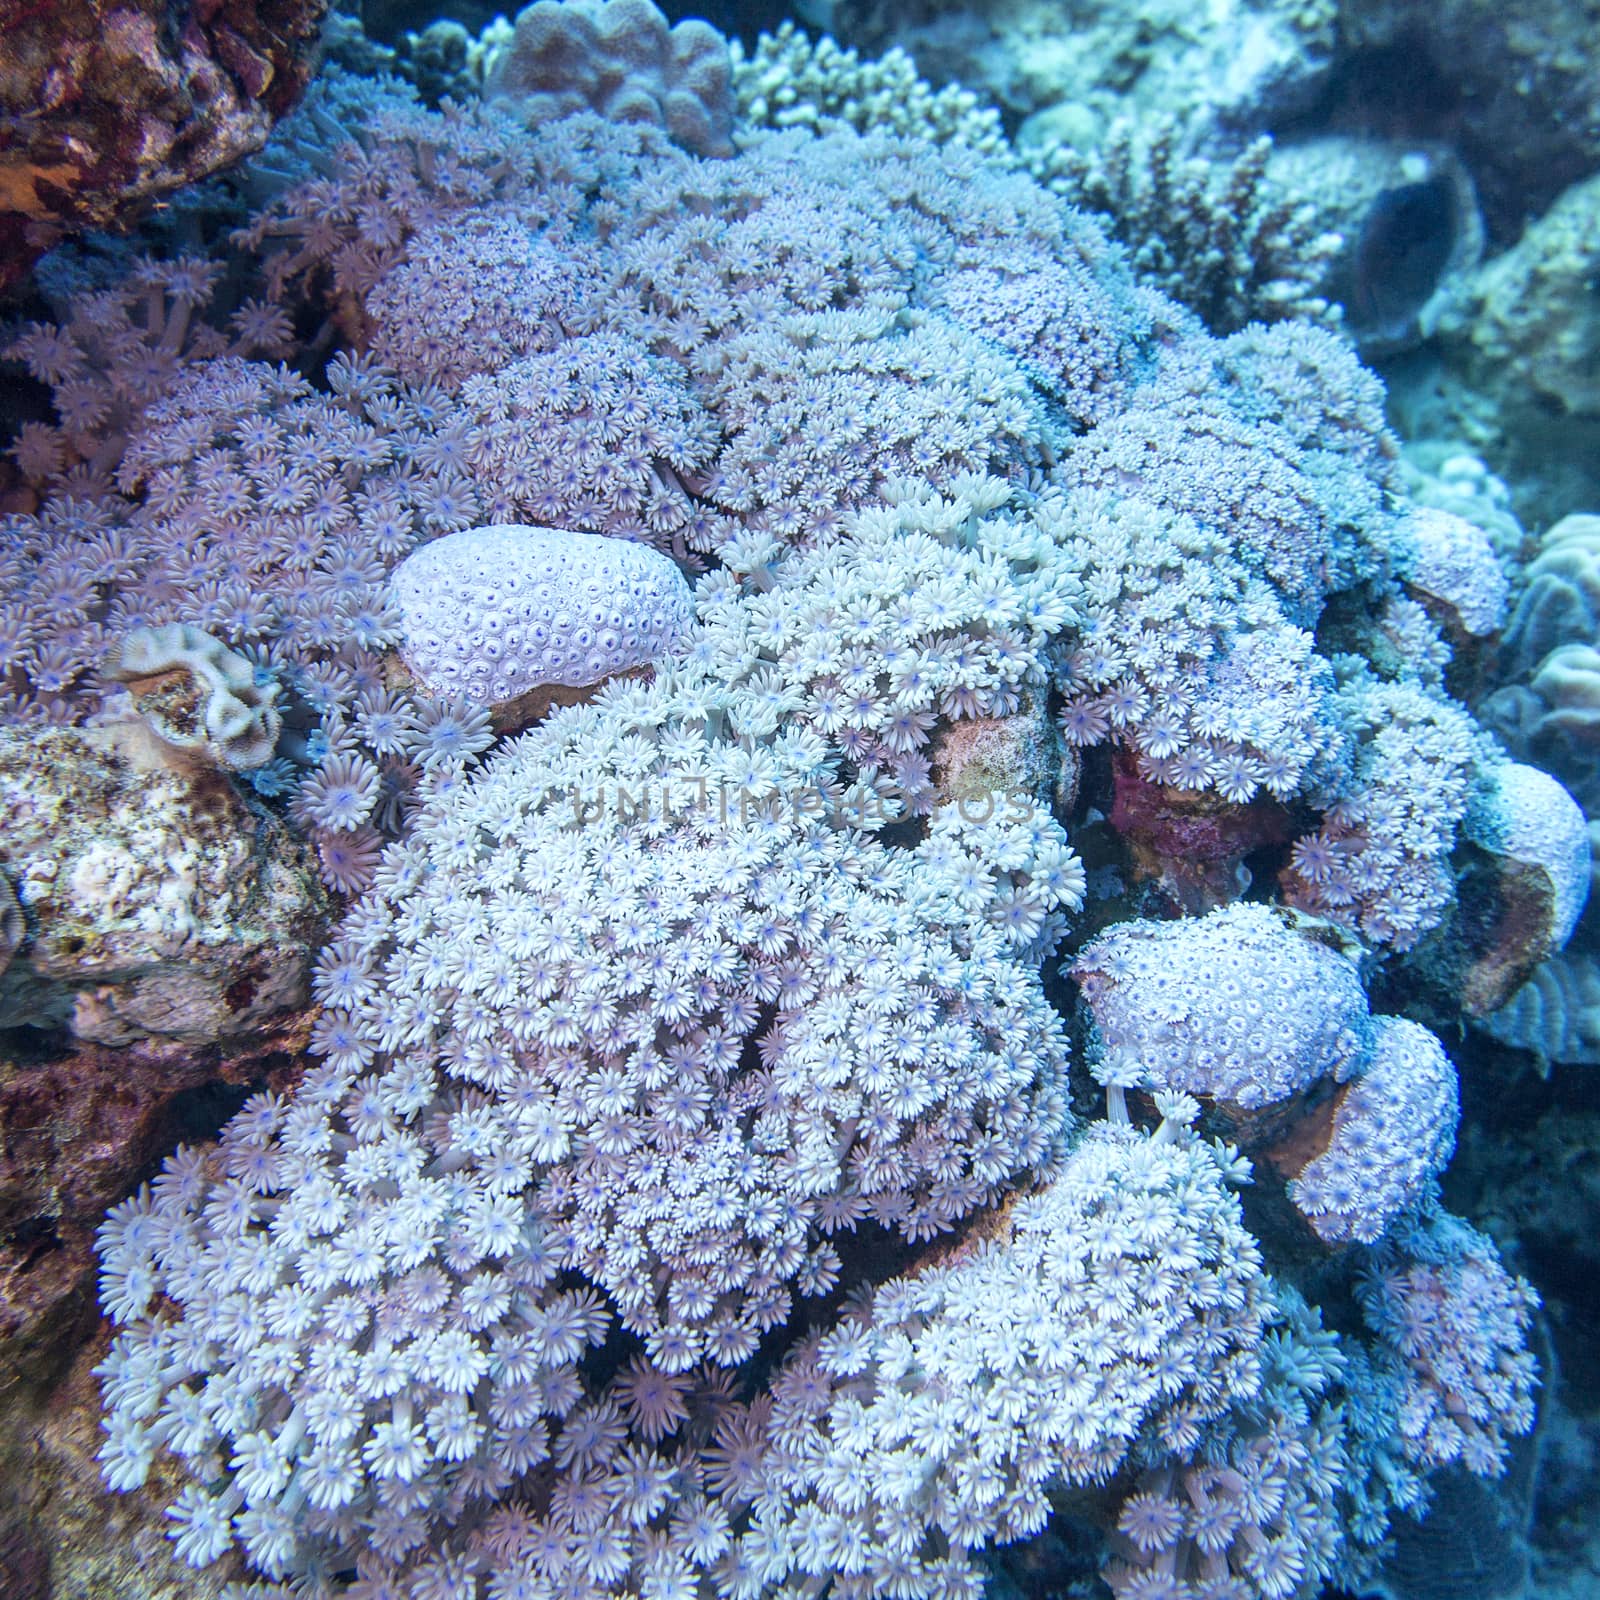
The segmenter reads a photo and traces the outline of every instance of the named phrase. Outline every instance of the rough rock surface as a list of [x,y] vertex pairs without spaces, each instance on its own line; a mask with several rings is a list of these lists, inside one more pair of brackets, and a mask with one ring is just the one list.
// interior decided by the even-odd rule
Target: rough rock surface
[[[1559,953],[1571,937],[1589,893],[1592,863],[1591,844],[1585,817],[1569,793],[1548,774],[1517,762],[1494,770],[1465,822],[1463,837],[1473,848],[1464,855],[1456,900],[1444,922],[1418,948],[1412,969],[1469,1016],[1482,1019],[1504,1007],[1543,964]],[[1539,1028],[1527,1044],[1537,1049],[1545,1033]]]
[[1289,818],[1283,806],[1265,793],[1240,806],[1209,793],[1149,782],[1139,774],[1136,761],[1124,751],[1114,759],[1114,800],[1109,820],[1132,851],[1131,867],[1136,881],[1156,885],[1173,908],[1192,915],[1232,901],[1250,881],[1244,859],[1259,848],[1284,844],[1289,834]]
[[97,747],[95,731],[8,729],[0,737],[0,864],[23,909],[27,935],[0,979],[0,1026],[64,1027],[75,1037],[113,1045],[148,1037],[203,1043],[239,1034],[305,1002],[308,963],[325,905],[308,852],[281,824],[250,811],[226,777],[208,768],[137,770],[113,747]]
[[[1416,109],[1432,109],[1439,132],[1453,137],[1478,183],[1493,234],[1513,239],[1522,220],[1541,211],[1563,188],[1595,170],[1600,161],[1600,62],[1591,42],[1600,32],[1600,0],[1521,0],[1510,7],[1490,0],[1443,0],[1424,9],[1406,0],[1342,0],[1338,10],[1341,51],[1375,90],[1382,90],[1385,73],[1393,79],[1396,98]],[[1414,125],[1406,130],[1413,135],[1431,131]]]
[[115,1494],[105,1488],[95,1456],[103,1437],[99,1422],[99,1392],[92,1368],[104,1357],[110,1339],[104,1330],[79,1349],[62,1379],[47,1387],[12,1384],[0,1397],[0,1592],[9,1600],[216,1600],[235,1573],[225,1563],[201,1573],[179,1560],[171,1541],[159,1485],[136,1495]]
[[942,729],[935,745],[931,774],[935,806],[954,801],[973,819],[985,818],[1001,807],[1032,799],[1055,804],[1064,813],[1071,810],[1080,771],[1077,752],[1063,745],[1043,698],[1026,694],[1012,716],[962,719]]
[[1133,7],[1096,0],[986,0],[958,8],[923,0],[835,0],[828,29],[842,42],[872,56],[897,43],[913,57],[920,72],[935,84],[961,80],[1018,117],[1049,107],[1073,108],[1069,130],[1088,136],[1096,123],[1131,105],[1179,114],[1206,106],[1256,119],[1265,107],[1281,115],[1307,107],[1330,58],[1334,36],[1332,8],[1315,0],[1256,0],[1199,8],[1168,0]]
[[1599,174],[1569,188],[1523,234],[1516,244],[1458,283],[1433,317],[1447,359],[1474,388],[1510,406],[1533,397],[1556,412],[1587,418],[1600,417],[1600,307],[1595,292],[1596,261],[1600,258],[1600,178]]
[[63,236],[87,227],[113,227],[150,203],[261,148],[274,122],[297,102],[310,75],[327,0],[207,0],[170,6],[153,0],[0,0],[0,291],[19,281],[40,254]]
[[67,1051],[48,1049],[27,1034],[14,1033],[0,1043],[0,1369],[6,1380],[45,1381],[64,1357],[95,1325],[93,1234],[108,1207],[128,1194],[139,1178],[182,1138],[208,1133],[236,1105],[244,1086],[287,1079],[305,1043],[309,1017],[299,1012],[274,1031],[252,1035],[247,1049],[234,1053],[147,1041],[116,1049],[84,1044]]

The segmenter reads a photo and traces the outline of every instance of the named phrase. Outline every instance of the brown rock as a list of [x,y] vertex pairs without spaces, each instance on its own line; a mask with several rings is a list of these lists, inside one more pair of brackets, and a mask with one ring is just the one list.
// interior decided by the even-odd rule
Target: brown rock
[[160,1159],[184,1139],[208,1137],[232,1109],[239,1094],[205,1095],[215,1085],[281,1087],[296,1074],[310,1024],[310,1013],[297,1015],[234,1052],[147,1041],[117,1049],[85,1044],[69,1051],[25,1053],[27,1035],[11,1035],[12,1049],[0,1051],[0,1394],[9,1381],[43,1381],[95,1324],[93,1235],[106,1210],[127,1196]]
[[63,1028],[77,1038],[115,1045],[150,1036],[201,1045],[246,1032],[305,1004],[308,971],[327,907],[308,849],[277,819],[248,807],[226,775],[205,766],[143,769],[112,741],[96,742],[95,729],[0,729],[0,866],[24,912],[24,939],[0,977],[0,1025]]
[[101,1442],[99,1384],[92,1371],[108,1352],[109,1328],[101,1327],[73,1352],[66,1372],[51,1386],[14,1385],[0,1397],[0,1592],[9,1600],[216,1600],[227,1584],[247,1578],[236,1558],[196,1571],[177,1557],[168,1534],[172,1524],[164,1512],[181,1486],[181,1469],[168,1458],[158,1459],[147,1486],[133,1493],[112,1493],[102,1480],[96,1454]]
[[1114,757],[1114,796],[1110,824],[1129,846],[1135,880],[1158,885],[1176,908],[1189,915],[1198,914],[1235,900],[1250,882],[1243,858],[1264,846],[1283,844],[1289,835],[1289,818],[1282,805],[1263,793],[1243,806],[1229,802],[1212,793],[1150,783],[1140,774],[1133,754],[1123,749]]
[[325,0],[194,0],[171,7],[159,0],[0,0],[0,291],[17,282],[42,252],[70,232],[125,223],[142,206],[232,164],[261,147],[274,122],[298,101],[314,66]]
[[963,807],[994,808],[998,797],[1040,801],[1065,814],[1075,802],[1079,770],[1077,753],[1064,746],[1041,697],[1023,693],[1017,710],[1011,716],[967,718],[947,723],[938,730],[930,753],[934,806],[955,802]]

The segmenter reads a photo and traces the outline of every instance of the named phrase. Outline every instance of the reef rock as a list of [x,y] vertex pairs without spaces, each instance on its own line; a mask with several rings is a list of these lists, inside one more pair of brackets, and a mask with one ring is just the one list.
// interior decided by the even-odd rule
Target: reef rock
[[1263,1],[1208,11],[1169,0],[1133,7],[1093,0],[1062,6],[1051,0],[986,0],[956,9],[927,0],[836,0],[829,8],[828,30],[845,43],[872,55],[898,43],[931,82],[963,81],[1018,117],[1046,108],[1078,108],[1073,123],[1081,133],[1129,106],[1179,114],[1207,107],[1233,112],[1267,106],[1283,114],[1304,107],[1331,55],[1334,38],[1332,10]]
[[1600,416],[1600,309],[1594,290],[1596,264],[1600,257],[1600,175],[1572,186],[1506,250],[1463,279],[1430,316],[1449,360],[1475,388],[1510,406],[1533,398],[1560,413],[1592,419]]
[[119,1048],[82,1044],[64,1050],[29,1034],[14,1034],[0,1050],[0,1368],[12,1379],[44,1383],[95,1325],[93,1235],[104,1211],[181,1138],[213,1128],[237,1104],[244,1087],[287,1080],[306,1042],[310,1014],[297,1012],[276,1029],[254,1033],[242,1050],[147,1040]]
[[1544,962],[1561,951],[1573,933],[1589,895],[1592,855],[1587,821],[1570,793],[1544,771],[1519,763],[1507,763],[1491,770],[1465,821],[1462,836],[1471,849],[1463,864],[1455,901],[1442,925],[1418,947],[1413,968],[1471,1017],[1483,1017],[1503,1006]]
[[79,1347],[65,1376],[49,1387],[14,1385],[0,1403],[0,1592],[9,1600],[219,1600],[234,1575],[225,1566],[198,1573],[175,1552],[160,1492],[121,1496],[105,1489],[95,1457],[104,1435],[99,1424],[99,1387],[93,1370],[106,1353],[105,1335]]
[[1592,110],[1600,99],[1600,61],[1590,43],[1600,31],[1600,0],[1523,0],[1511,7],[1488,0],[1444,0],[1423,10],[1406,0],[1343,0],[1338,9],[1341,54],[1350,64],[1351,90],[1369,99],[1387,100],[1409,113],[1410,134],[1428,131],[1420,122],[1451,130],[1480,187],[1495,234],[1514,236],[1519,219],[1538,213],[1564,187],[1592,171],[1600,160],[1600,123]]
[[231,165],[262,146],[275,121],[298,102],[313,68],[326,0],[221,0],[176,11],[154,0],[59,0],[50,5],[4,0],[0,16],[0,291],[21,279],[38,256],[65,235],[87,228],[116,226],[146,204]]
[[1054,804],[1063,815],[1070,811],[1076,795],[1081,763],[1076,751],[1064,745],[1041,697],[1023,693],[1018,709],[1009,716],[967,718],[942,727],[935,742],[930,776],[934,805],[954,803],[967,815],[986,817],[999,806],[1031,800]]
[[0,1025],[62,1027],[78,1038],[114,1045],[145,1037],[203,1043],[241,1033],[305,1002],[307,970],[325,904],[306,850],[282,825],[250,811],[225,776],[208,768],[140,770],[97,730],[10,728],[0,735],[0,868],[11,883],[26,924],[21,942],[0,980]]

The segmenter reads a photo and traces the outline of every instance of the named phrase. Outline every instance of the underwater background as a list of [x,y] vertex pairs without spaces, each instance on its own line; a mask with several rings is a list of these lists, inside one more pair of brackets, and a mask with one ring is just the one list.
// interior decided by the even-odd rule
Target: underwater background
[[1600,912],[1589,909],[1600,770],[1600,11],[1596,0],[1060,0],[656,6],[648,0],[541,0],[520,13],[398,0],[0,0],[0,1600],[979,1600],[1532,1599],[1600,1588]]

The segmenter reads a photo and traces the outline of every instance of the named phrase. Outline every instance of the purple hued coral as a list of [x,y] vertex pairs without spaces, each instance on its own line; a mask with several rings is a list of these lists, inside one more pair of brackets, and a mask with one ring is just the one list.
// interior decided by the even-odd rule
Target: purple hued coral
[[[1439,1461],[1493,1474],[1504,1438],[1532,1423],[1527,1291],[1481,1242],[1425,1253],[1454,1107],[1454,1071],[1430,1034],[1368,1011],[1369,963],[1421,938],[1451,903],[1456,832],[1489,759],[1480,732],[1443,689],[1444,639],[1400,579],[1416,572],[1375,383],[1330,335],[1290,325],[1217,339],[1145,288],[1092,224],[973,148],[875,132],[741,129],[732,155],[696,160],[655,128],[579,112],[527,129],[493,106],[423,112],[396,95],[251,216],[220,262],[148,267],[21,333],[13,349],[57,400],[15,454],[37,503],[5,520],[0,565],[0,720],[89,723],[105,709],[113,649],[140,627],[202,627],[274,685],[284,725],[253,796],[307,832],[346,906],[314,964],[310,1061],[292,1088],[253,1097],[215,1140],[181,1148],[102,1227],[107,1481],[180,1483],[169,1511],[177,1553],[196,1566],[242,1554],[241,1597],[754,1599],[827,1583],[848,1600],[973,1600],[985,1586],[978,1549],[1036,1533],[1054,1505],[1099,1528],[1118,1596],[1226,1592],[1277,1600],[1371,1577],[1393,1508],[1418,1504]],[[408,684],[404,578],[507,523],[559,530],[660,586],[629,601],[598,667],[651,665],[503,740],[486,708],[494,683]],[[1090,826],[1107,752],[1152,789],[1230,815],[1281,808],[1280,903],[1082,931],[1087,875],[1067,830]],[[952,738],[966,725],[1031,753],[1028,774],[951,787]],[[1074,975],[1114,1117],[1074,1114]],[[1248,1180],[1304,1205],[1291,1243],[1252,1234],[1233,1187]],[[449,599],[469,652],[491,654],[490,594],[468,561]],[[1369,1333],[1323,1331],[1295,1278],[1365,1305]],[[1360,653],[1319,632],[1341,603],[1377,620]],[[1340,1201],[1340,1162],[1375,1180],[1360,1212]],[[1252,1158],[1207,1136],[1236,1111]],[[1443,1304],[1440,1360],[1411,1323]]]
[[1118,925],[1081,952],[1072,968],[1097,1029],[1094,1074],[1114,1092],[1128,1087],[1186,1092],[1254,1110],[1298,1094],[1323,1077],[1341,1081],[1360,1069],[1371,1047],[1366,1001],[1355,965],[1343,953],[1296,929],[1271,908],[1239,902],[1198,919]]
[[440,695],[461,694],[482,702],[499,702],[542,685],[582,686],[650,663],[677,647],[690,622],[690,591],[677,567],[661,553],[637,544],[569,530],[509,525],[457,531],[415,550],[395,571],[391,583],[400,615],[401,655],[420,681]]

